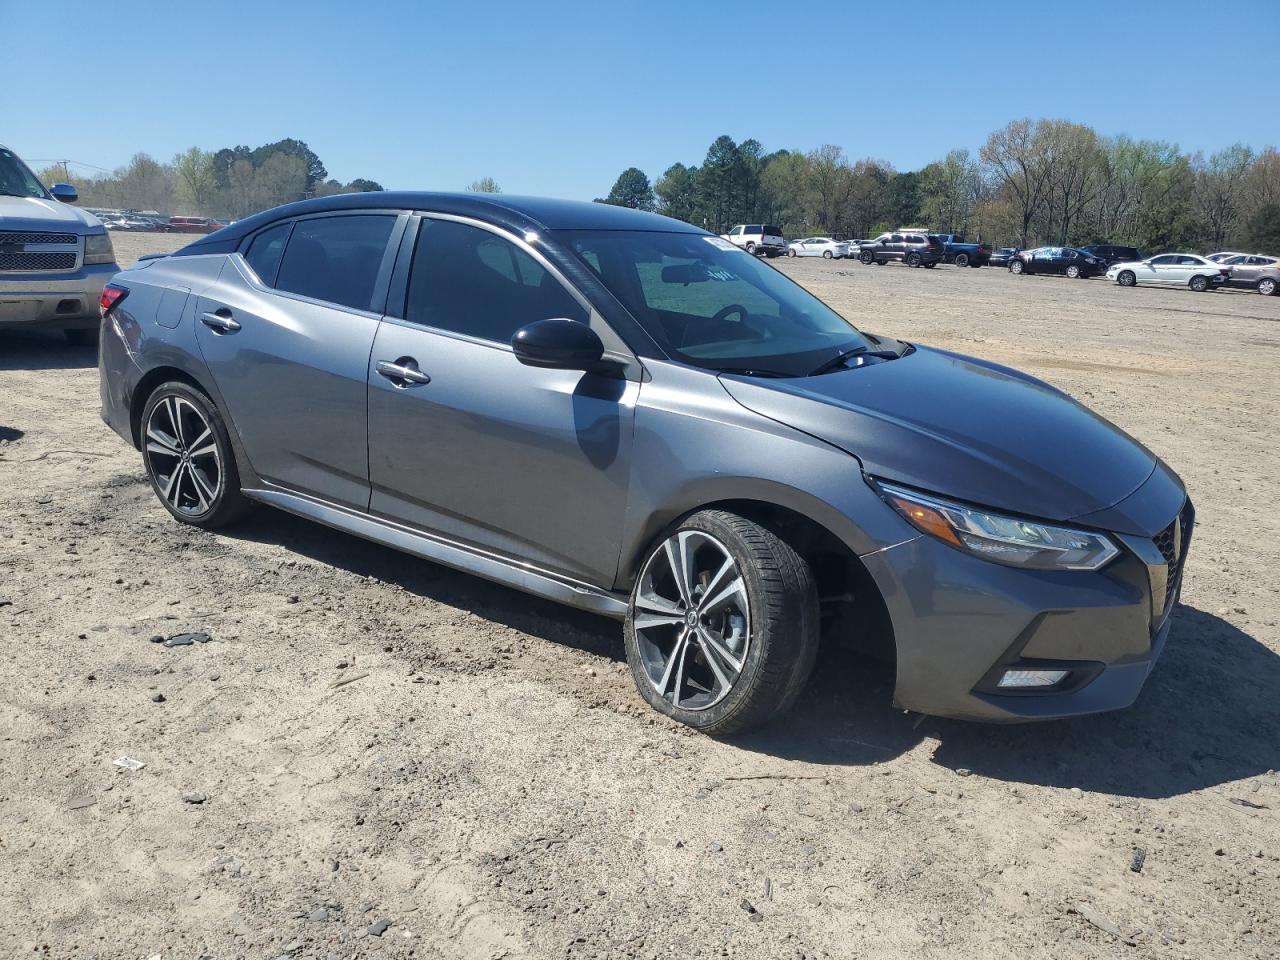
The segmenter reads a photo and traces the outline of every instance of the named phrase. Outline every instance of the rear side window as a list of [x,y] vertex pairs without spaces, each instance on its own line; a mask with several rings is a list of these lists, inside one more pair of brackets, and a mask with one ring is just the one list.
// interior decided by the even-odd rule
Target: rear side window
[[752,225],[746,225],[745,232],[749,234],[758,234],[762,232],[762,228],[761,225],[756,224]]
[[260,233],[254,238],[245,254],[245,258],[264,285],[274,286],[284,247],[293,223],[287,222],[270,228]]
[[355,309],[371,311],[374,288],[395,218],[388,215],[351,215],[296,221],[279,267],[276,283],[277,289]]
[[410,322],[506,344],[520,327],[539,319],[566,318],[586,323],[588,313],[557,280],[521,247],[487,230],[454,221],[424,219],[420,225],[409,286],[406,319]]

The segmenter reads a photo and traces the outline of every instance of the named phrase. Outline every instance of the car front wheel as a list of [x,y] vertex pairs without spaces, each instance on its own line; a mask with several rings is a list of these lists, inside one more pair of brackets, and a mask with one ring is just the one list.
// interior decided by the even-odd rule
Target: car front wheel
[[662,714],[711,735],[729,735],[757,726],[790,709],[809,676],[817,651],[820,627],[817,594],[810,566],[791,547],[766,528],[731,512],[708,510],[692,514],[658,544],[646,559],[632,592],[625,627],[626,654],[633,677],[644,699]]
[[224,526],[245,514],[251,505],[241,492],[234,455],[226,427],[216,408],[205,394],[183,381],[169,381],[156,388],[147,401],[141,418],[144,464],[153,489],[167,510],[179,521],[208,529]]
[[1008,270],[1013,274],[1018,275],[1024,273],[1024,265],[1021,261],[1015,260],[1010,262]]
[[1120,272],[1117,278],[1117,282],[1120,286],[1127,287],[1135,286],[1136,282],[1136,275],[1131,271],[1126,270]]

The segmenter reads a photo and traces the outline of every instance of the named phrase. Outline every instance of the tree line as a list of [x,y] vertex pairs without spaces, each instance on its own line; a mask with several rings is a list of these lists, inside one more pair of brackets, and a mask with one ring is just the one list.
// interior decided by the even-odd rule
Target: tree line
[[[168,164],[141,153],[136,154],[129,163],[113,172],[75,181],[83,206],[154,211],[178,215],[239,218],[276,205],[316,196],[383,190],[380,184],[361,177],[344,184],[330,177],[320,158],[302,140],[286,139],[254,148],[237,146],[210,152],[194,146],[176,155]],[[70,179],[64,165],[56,165],[37,172],[45,184]]]
[[1146,250],[1181,248],[1242,248],[1280,253],[1280,153],[1271,145],[1260,151],[1238,143],[1209,155],[1185,152],[1169,142],[1102,136],[1086,125],[1055,119],[1019,119],[990,134],[976,155],[959,148],[916,171],[899,171],[886,161],[870,158],[851,161],[840,147],[826,144],[806,152],[782,149],[767,153],[755,138],[736,143],[726,134],[715,139],[700,165],[672,164],[654,183],[637,167],[625,169],[602,202],[660,212],[721,234],[737,223],[779,224],[786,235],[829,234],[842,238],[864,238],[907,225],[1023,248],[1045,244],[1080,245],[1097,242],[1132,244]]

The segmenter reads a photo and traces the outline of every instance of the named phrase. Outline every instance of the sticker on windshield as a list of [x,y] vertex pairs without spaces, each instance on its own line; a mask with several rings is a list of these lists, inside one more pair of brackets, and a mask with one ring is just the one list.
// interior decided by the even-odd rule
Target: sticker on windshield
[[731,242],[720,237],[709,236],[702,239],[721,250],[730,251],[735,251],[740,249]]

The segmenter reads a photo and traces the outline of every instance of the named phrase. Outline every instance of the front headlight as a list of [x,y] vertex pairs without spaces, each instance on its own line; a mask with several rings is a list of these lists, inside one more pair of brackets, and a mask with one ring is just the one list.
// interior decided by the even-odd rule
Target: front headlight
[[1097,570],[1118,555],[1119,549],[1105,536],[1098,533],[1061,527],[1003,515],[930,496],[884,482],[876,482],[886,501],[917,529],[956,548],[988,560],[1023,568],[1053,570]]
[[110,236],[105,232],[101,234],[90,234],[85,236],[84,259],[84,265],[103,264],[110,264],[115,262],[114,250]]

